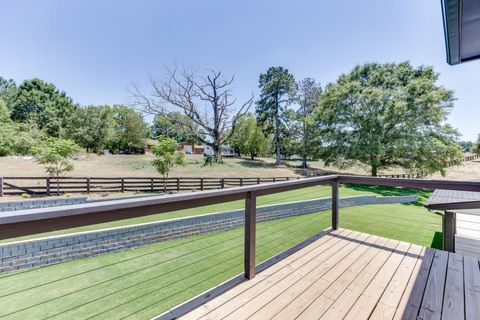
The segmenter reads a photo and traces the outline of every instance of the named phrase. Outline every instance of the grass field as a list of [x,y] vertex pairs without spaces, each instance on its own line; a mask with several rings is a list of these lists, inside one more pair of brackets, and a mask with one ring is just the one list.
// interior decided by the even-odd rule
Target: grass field
[[[11,319],[147,319],[180,303],[242,271],[243,243],[243,227],[229,231],[144,246],[137,249],[64,263],[34,270],[0,276],[0,299],[2,303],[0,318]],[[343,208],[339,211],[341,227],[429,246],[439,246],[441,222],[439,217],[428,213],[421,206],[396,204]],[[330,211],[299,216],[259,224],[257,234],[257,262],[262,261],[315,234],[330,225]]]

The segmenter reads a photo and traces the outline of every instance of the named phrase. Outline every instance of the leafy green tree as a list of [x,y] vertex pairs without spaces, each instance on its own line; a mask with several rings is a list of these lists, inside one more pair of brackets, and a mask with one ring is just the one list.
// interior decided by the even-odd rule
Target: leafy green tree
[[478,135],[477,140],[473,143],[472,150],[471,148],[472,153],[479,155],[480,155],[480,135]]
[[63,127],[65,128],[73,113],[77,106],[73,103],[72,99],[62,92],[57,89],[54,84],[35,78],[31,80],[25,80],[19,87],[14,101],[11,115],[13,120],[24,122],[31,120],[35,121],[40,129],[45,129],[48,134],[55,137],[61,136]]
[[13,79],[8,79],[8,80],[0,76],[0,100],[3,100],[6,104],[9,110],[13,108],[13,105],[16,98],[17,92],[17,88],[16,84]]
[[267,133],[273,133],[276,158],[275,165],[280,165],[281,155],[281,132],[284,125],[283,118],[285,111],[295,94],[296,86],[294,76],[286,69],[282,67],[270,67],[265,74],[260,74],[259,81],[259,87],[261,90],[260,98],[256,103],[256,113],[258,121],[261,123]]
[[[163,136],[168,137],[180,142],[188,142],[196,144],[201,143],[201,140],[197,137],[202,137],[204,140],[204,136],[198,127],[191,118],[177,111],[169,113],[167,117],[161,114],[155,116],[152,127],[152,133],[153,137]],[[187,126],[179,125],[179,123],[187,123]]]
[[314,119],[314,111],[319,102],[322,91],[321,86],[312,78],[305,78],[297,84],[298,88],[297,94],[295,98],[299,108],[295,114],[296,121],[292,123],[298,123],[297,129],[292,131],[297,134],[301,142],[300,154],[302,158],[302,167],[307,168],[307,158],[315,158],[318,152],[319,146]]
[[114,122],[114,116],[112,108],[108,106],[86,106],[88,107],[78,108],[67,127],[67,137],[74,140],[78,144],[88,151],[99,152],[105,148],[113,136]]
[[126,151],[127,153],[131,153],[138,149],[143,148],[144,144],[144,140],[148,134],[148,128],[141,114],[129,107],[121,105],[115,105],[113,108],[113,117],[114,121],[113,132],[114,132],[112,137],[108,144],[110,150],[118,152],[119,151]]
[[470,152],[473,146],[473,142],[471,141],[459,141],[459,144],[463,151],[466,152]]
[[0,99],[0,123],[4,123],[9,122],[11,121],[10,116],[10,111],[7,106],[6,102],[4,100]]
[[395,166],[403,167],[415,172],[431,172],[441,170],[448,164],[458,163],[463,156],[458,143],[458,133],[445,123],[446,118],[453,105],[454,98],[453,92],[437,85],[438,75],[430,66],[413,67],[409,62],[381,64],[372,63],[356,66],[350,73],[341,75],[336,83],[329,84],[322,95],[316,117],[323,143],[321,156],[327,165],[334,164],[345,167],[355,163],[361,163],[370,168],[372,176],[376,176],[380,170]]
[[51,176],[55,177],[57,181],[57,195],[59,192],[59,178],[63,173],[74,170],[73,164],[71,161],[75,155],[81,152],[81,148],[73,141],[59,138],[50,137],[41,145],[36,147],[35,150],[36,162],[40,164],[44,165],[46,172]]
[[164,180],[164,190],[166,191],[168,181],[168,177],[170,172],[174,167],[178,166],[182,166],[186,165],[185,158],[185,153],[176,151],[178,143],[174,140],[170,138],[165,137],[161,137],[157,140],[160,142],[151,149],[156,158],[151,163],[162,176]]
[[234,148],[239,151],[240,154],[244,154],[249,155],[253,161],[255,156],[260,156],[266,154],[268,148],[269,140],[263,131],[261,127],[257,122],[253,114],[250,113],[245,116],[238,122],[237,129],[235,133],[232,137],[230,141],[230,145]]

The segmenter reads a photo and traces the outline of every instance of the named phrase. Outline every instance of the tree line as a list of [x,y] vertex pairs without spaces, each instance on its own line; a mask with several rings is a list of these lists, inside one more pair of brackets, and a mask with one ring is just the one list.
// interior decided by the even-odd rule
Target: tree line
[[[327,165],[343,167],[359,164],[369,168],[373,176],[390,167],[401,167],[413,173],[427,173],[444,170],[448,165],[459,163],[462,158],[462,149],[459,144],[459,133],[445,121],[455,101],[453,92],[438,84],[438,75],[431,66],[414,67],[408,62],[396,63],[368,63],[354,67],[351,72],[340,75],[337,80],[323,87],[313,78],[298,80],[285,67],[272,67],[258,76],[259,96],[240,99],[234,93],[234,77],[225,77],[220,71],[210,70],[202,74],[187,70],[168,69],[164,77],[159,80],[152,77],[146,90],[138,86],[131,87],[132,105],[96,106],[80,106],[52,84],[38,79],[26,80],[19,85],[11,80],[0,79],[0,155],[19,154],[30,154],[33,147],[50,137],[71,140],[88,151],[95,152],[107,149],[113,152],[135,152],[143,148],[144,138],[169,138],[179,142],[201,143],[210,146],[214,151],[213,162],[222,162],[221,145],[229,144],[239,154],[251,157],[273,155],[278,166],[284,158],[301,158],[303,168],[308,166],[308,161],[320,159]],[[154,118],[152,125],[147,125],[142,115],[150,115]],[[168,150],[173,149],[169,139]]]

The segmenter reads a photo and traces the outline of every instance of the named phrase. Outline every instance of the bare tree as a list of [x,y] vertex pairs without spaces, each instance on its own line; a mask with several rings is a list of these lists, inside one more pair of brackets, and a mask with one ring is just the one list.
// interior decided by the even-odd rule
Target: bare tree
[[[237,99],[232,96],[232,84],[234,80],[234,75],[229,79],[223,78],[220,71],[210,70],[206,77],[198,78],[195,73],[184,69],[180,73],[175,69],[167,69],[166,80],[160,81],[150,77],[150,83],[153,91],[148,95],[144,94],[137,85],[131,89],[135,106],[145,113],[163,116],[178,125],[182,126],[191,132],[198,140],[211,147],[214,152],[214,162],[221,161],[221,147],[235,132],[238,121],[247,113],[254,101],[253,94],[245,103],[237,104]],[[172,117],[172,111],[180,111],[193,121],[182,121],[182,117]]]

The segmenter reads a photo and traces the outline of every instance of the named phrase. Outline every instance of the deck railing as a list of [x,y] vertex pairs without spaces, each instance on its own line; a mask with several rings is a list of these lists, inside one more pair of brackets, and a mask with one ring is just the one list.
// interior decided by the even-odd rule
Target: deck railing
[[[216,204],[237,200],[245,199],[246,224],[245,265],[251,269],[254,264],[250,261],[255,245],[254,241],[255,237],[256,197],[271,194],[303,188],[324,185],[332,185],[332,229],[338,229],[339,201],[339,184],[348,184],[371,185],[433,190],[440,189],[480,192],[480,182],[436,180],[385,178],[358,176],[336,175],[324,176],[297,180],[246,186],[219,190],[211,190],[200,192],[184,193],[169,195],[117,200],[105,202],[84,204],[38,209],[34,209],[17,212],[0,214],[0,240],[46,232],[138,217]],[[454,204],[455,209],[472,208],[471,204],[461,204]],[[430,210],[448,210],[453,208],[447,207],[429,206]],[[246,270],[246,275],[254,275],[253,270]]]

